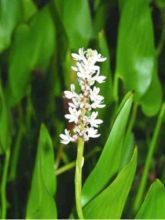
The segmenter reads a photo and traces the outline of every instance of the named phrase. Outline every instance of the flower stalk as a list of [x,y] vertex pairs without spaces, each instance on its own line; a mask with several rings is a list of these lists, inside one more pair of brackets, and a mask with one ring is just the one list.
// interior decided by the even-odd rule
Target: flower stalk
[[64,96],[68,101],[68,112],[65,116],[69,123],[72,123],[72,130],[65,129],[65,133],[60,135],[61,143],[66,145],[72,142],[78,143],[77,150],[77,154],[75,176],[75,193],[77,213],[80,219],[84,219],[83,214],[81,203],[82,179],[82,168],[84,160],[83,155],[84,147],[84,143],[88,141],[91,138],[95,138],[99,137],[98,130],[99,125],[104,122],[102,120],[97,118],[98,114],[96,110],[98,108],[102,108],[105,106],[103,102],[104,97],[99,94],[100,90],[95,84],[97,83],[99,84],[104,82],[107,77],[100,75],[100,68],[97,63],[103,62],[107,59],[103,57],[95,50],[89,49],[85,50],[82,48],[78,50],[78,54],[74,53],[72,55],[73,59],[76,61],[75,66],[72,66],[72,70],[76,72],[78,84],[80,89],[79,93],[76,92],[76,88],[74,84],[71,84],[70,91],[64,91]]
[[80,219],[84,219],[83,214],[81,203],[81,199],[82,183],[82,174],[83,160],[84,162],[83,156],[84,146],[84,142],[82,138],[79,138],[78,142],[77,153],[76,165],[75,176],[75,194],[76,204],[77,214],[79,218]]

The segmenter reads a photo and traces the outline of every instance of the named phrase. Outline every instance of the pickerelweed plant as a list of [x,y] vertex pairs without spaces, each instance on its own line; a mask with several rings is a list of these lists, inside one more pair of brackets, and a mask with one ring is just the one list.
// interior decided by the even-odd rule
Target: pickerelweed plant
[[75,142],[78,143],[77,150],[76,170],[75,177],[75,189],[76,203],[77,213],[79,218],[83,219],[83,214],[81,204],[82,167],[83,165],[83,154],[84,142],[88,141],[91,138],[96,138],[100,136],[98,132],[98,127],[103,121],[97,118],[98,113],[95,109],[105,107],[103,102],[104,98],[103,96],[99,95],[100,89],[96,85],[97,82],[99,84],[105,82],[106,77],[101,75],[100,74],[100,68],[97,63],[103,62],[107,59],[104,57],[95,50],[89,49],[85,50],[82,48],[78,50],[78,54],[72,52],[72,57],[76,62],[75,66],[72,66],[72,70],[76,72],[77,76],[78,83],[80,87],[80,91],[78,94],[75,90],[75,85],[71,83],[70,91],[64,91],[64,96],[68,101],[68,109],[69,113],[64,116],[68,121],[74,125],[72,130],[65,129],[65,133],[60,135],[61,143],[66,145],[71,142]]

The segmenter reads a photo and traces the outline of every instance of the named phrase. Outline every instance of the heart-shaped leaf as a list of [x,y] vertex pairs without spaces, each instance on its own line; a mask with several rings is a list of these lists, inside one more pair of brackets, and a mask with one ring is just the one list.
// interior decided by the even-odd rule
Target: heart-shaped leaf
[[131,90],[135,91],[135,97],[137,98],[137,102],[140,103],[145,114],[151,116],[156,114],[159,110],[161,103],[162,99],[162,95],[160,83],[157,75],[156,64],[156,60],[154,44],[153,24],[151,14],[151,12],[148,0],[140,0],[136,1],[132,0],[123,1],[122,7],[120,23],[119,27],[119,31],[117,53],[117,61],[116,76],[121,78],[124,82],[126,90]]
[[149,7],[149,2],[145,0],[140,0],[136,1],[132,0],[126,0],[123,7],[121,15],[119,30],[118,44],[117,53],[117,68],[116,72],[124,81],[125,85],[128,90],[134,90],[139,98],[147,91],[151,82],[154,69],[155,61],[154,41],[153,34],[153,29],[150,10]]

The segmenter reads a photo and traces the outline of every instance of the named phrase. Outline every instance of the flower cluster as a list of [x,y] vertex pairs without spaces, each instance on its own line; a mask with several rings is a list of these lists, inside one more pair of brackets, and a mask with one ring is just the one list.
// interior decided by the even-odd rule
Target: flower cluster
[[103,57],[95,50],[89,49],[85,50],[82,48],[78,50],[78,54],[73,53],[72,56],[75,61],[76,61],[76,65],[71,67],[77,74],[78,82],[81,90],[79,94],[75,92],[75,85],[71,83],[70,91],[65,91],[64,96],[68,99],[69,111],[65,116],[69,123],[74,123],[74,128],[70,131],[65,128],[65,133],[60,135],[61,143],[66,144],[70,142],[75,142],[81,137],[84,141],[88,141],[91,138],[96,138],[100,136],[97,129],[103,121],[101,119],[97,119],[98,113],[96,110],[98,108],[102,108],[106,105],[103,104],[104,96],[99,95],[100,89],[94,85],[97,83],[103,83],[106,77],[100,75],[100,68],[97,64],[98,62],[102,62],[107,59]]

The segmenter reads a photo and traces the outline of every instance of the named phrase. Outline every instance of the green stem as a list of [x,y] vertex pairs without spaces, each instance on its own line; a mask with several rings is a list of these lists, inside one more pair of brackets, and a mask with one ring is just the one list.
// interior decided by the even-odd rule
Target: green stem
[[135,200],[134,209],[135,213],[138,209],[142,201],[143,196],[146,186],[148,175],[148,174],[151,164],[153,156],[157,141],[158,137],[160,131],[163,118],[165,111],[165,102],[162,106],[160,113],[158,117],[158,118],[154,132],[153,137],[151,141],[149,146],[149,150],[147,156],[145,164],[142,178],[140,184],[139,189],[137,193],[136,199]]
[[75,167],[76,163],[76,161],[73,161],[68,164],[64,166],[63,166],[56,170],[56,176],[61,174]]
[[76,162],[75,179],[75,194],[76,206],[77,212],[79,219],[84,219],[83,214],[81,203],[81,199],[82,183],[82,173],[83,157],[84,146],[84,142],[80,137],[79,139],[77,149],[77,157]]
[[24,126],[22,125],[21,124],[18,132],[18,134],[14,148],[13,157],[12,155],[11,162],[11,167],[9,177],[10,181],[14,181],[16,179],[17,167],[19,155],[20,151],[21,143],[24,133]]
[[[56,170],[56,175],[59,175],[75,167],[76,165],[76,161],[73,161],[67,164],[68,165],[63,166]],[[86,160],[92,156],[96,153],[100,151],[100,148],[98,147],[96,147],[85,156],[84,157],[85,161]]]
[[8,171],[9,164],[10,154],[10,148],[8,148],[5,155],[5,161],[3,173],[2,177],[1,188],[1,205],[2,209],[1,218],[4,219],[6,218],[7,203],[6,192],[7,179]]
[[57,153],[56,160],[56,166],[55,164],[56,168],[57,169],[60,163],[63,152],[64,148],[64,146],[65,145],[61,144]]

